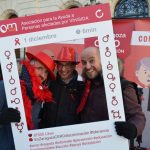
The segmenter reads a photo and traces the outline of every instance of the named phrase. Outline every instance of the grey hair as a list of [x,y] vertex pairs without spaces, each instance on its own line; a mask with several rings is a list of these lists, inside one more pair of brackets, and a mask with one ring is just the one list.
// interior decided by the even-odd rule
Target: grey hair
[[118,62],[119,72],[121,76],[123,73],[124,67],[124,63],[122,59],[118,58]]

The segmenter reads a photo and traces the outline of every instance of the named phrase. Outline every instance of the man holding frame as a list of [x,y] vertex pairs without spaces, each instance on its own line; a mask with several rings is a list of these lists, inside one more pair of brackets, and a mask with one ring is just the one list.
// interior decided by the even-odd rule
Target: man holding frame
[[[83,50],[81,56],[81,60],[83,68],[83,74],[86,81],[86,87],[85,92],[82,99],[79,107],[78,108],[78,113],[80,113],[81,117],[81,122],[84,123],[91,122],[108,120],[109,119],[106,101],[104,85],[103,80],[102,69],[100,55],[99,49],[96,47],[88,47]],[[126,118],[126,121],[116,121],[115,123],[115,127],[118,135],[122,136],[130,140],[134,140],[134,138],[142,134],[143,131],[145,126],[145,116],[139,103],[137,97],[136,92],[133,85],[130,82],[126,81],[126,87],[122,87],[123,90],[124,106]],[[121,80],[123,80],[122,77]]]

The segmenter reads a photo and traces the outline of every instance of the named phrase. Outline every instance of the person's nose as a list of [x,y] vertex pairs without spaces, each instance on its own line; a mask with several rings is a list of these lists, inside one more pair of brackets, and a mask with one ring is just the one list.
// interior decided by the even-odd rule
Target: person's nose
[[65,71],[66,70],[66,66],[63,65],[62,67],[62,71]]
[[91,64],[88,62],[87,61],[86,68],[86,69],[90,69],[91,68]]
[[41,76],[43,79],[44,81],[46,79],[47,75],[44,71],[41,71]]

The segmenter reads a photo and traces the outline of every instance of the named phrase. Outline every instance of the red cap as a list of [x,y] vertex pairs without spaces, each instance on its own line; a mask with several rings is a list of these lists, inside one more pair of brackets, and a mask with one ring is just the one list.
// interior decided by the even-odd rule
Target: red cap
[[57,57],[56,61],[72,62],[74,62],[76,64],[78,64],[79,63],[78,58],[78,54],[77,53],[73,48],[69,47],[62,47],[61,51],[60,52]]
[[55,64],[51,57],[46,54],[47,53],[42,52],[36,53],[38,54],[33,54],[29,52],[26,52],[26,54],[29,60],[36,59],[37,60],[45,66],[48,70],[50,74],[50,76],[54,81],[55,79],[55,77],[54,72],[53,74],[56,65]]

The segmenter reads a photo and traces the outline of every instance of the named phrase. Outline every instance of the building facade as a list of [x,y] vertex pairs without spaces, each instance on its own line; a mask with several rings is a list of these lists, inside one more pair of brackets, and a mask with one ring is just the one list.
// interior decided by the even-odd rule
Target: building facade
[[27,16],[36,14],[49,12],[67,9],[75,8],[79,7],[83,7],[100,3],[105,3],[109,2],[110,4],[111,11],[112,15],[112,17],[119,18],[129,17],[127,18],[136,17],[149,17],[150,11],[150,0],[0,0],[0,20],[2,20],[17,17]]

